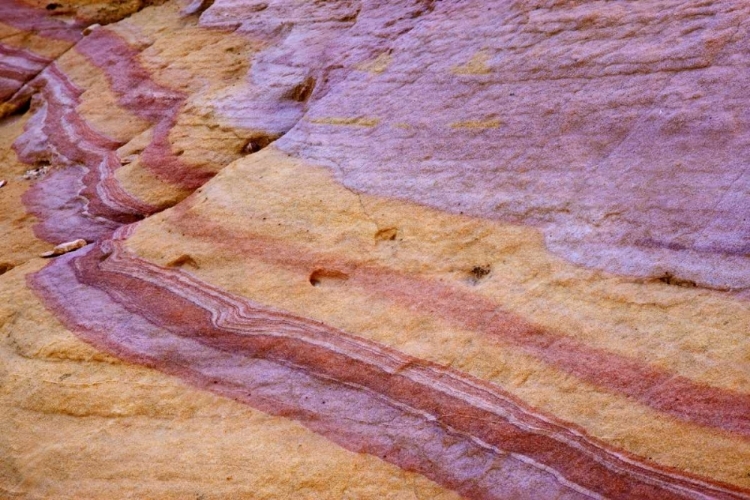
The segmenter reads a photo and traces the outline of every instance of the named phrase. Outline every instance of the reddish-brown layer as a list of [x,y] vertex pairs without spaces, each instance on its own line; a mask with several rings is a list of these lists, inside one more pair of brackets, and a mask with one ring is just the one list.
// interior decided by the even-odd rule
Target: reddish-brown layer
[[[748,492],[638,462],[636,458],[588,437],[584,432],[530,408],[492,384],[345,333],[318,322],[275,311],[227,293],[178,270],[161,268],[127,253],[119,240],[104,242],[59,259],[28,279],[32,287],[67,326],[99,347],[123,357],[187,378],[192,382],[274,413],[295,418],[350,449],[372,453],[407,469],[416,470],[446,486],[475,498],[604,496],[610,498],[749,498]],[[288,378],[271,372],[286,369]]]
[[616,394],[623,394],[659,411],[667,413],[683,421],[712,427],[735,433],[745,438],[750,437],[750,395],[698,383],[685,377],[649,365],[644,362],[592,347],[564,335],[537,327],[499,308],[496,303],[461,288],[440,282],[407,275],[386,268],[364,265],[338,256],[334,259],[313,253],[286,241],[282,243],[266,236],[228,231],[187,210],[187,202],[172,221],[186,235],[210,240],[214,244],[225,245],[246,256],[259,258],[268,263],[309,272],[319,267],[345,270],[349,277],[348,283],[445,320],[462,328],[483,333],[500,341],[518,346],[554,367]]
[[154,124],[152,140],[141,154],[141,162],[159,178],[172,184],[188,189],[196,189],[210,179],[215,173],[201,170],[186,164],[180,160],[179,156],[172,152],[168,135],[185,100],[185,94],[158,84],[152,80],[151,75],[138,61],[139,52],[128,44],[114,32],[107,30],[98,30],[77,45],[77,50],[105,72],[112,89],[118,96],[118,101],[122,107]]

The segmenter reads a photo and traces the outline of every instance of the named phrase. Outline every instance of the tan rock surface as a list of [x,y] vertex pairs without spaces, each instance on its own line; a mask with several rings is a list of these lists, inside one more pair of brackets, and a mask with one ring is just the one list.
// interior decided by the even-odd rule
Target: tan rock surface
[[[8,0],[0,8],[0,176],[7,184],[0,188],[0,498],[500,498],[750,498],[750,368],[748,104],[746,93],[748,6],[741,2],[499,2],[229,0],[144,2]],[[37,257],[65,245],[49,260]]]

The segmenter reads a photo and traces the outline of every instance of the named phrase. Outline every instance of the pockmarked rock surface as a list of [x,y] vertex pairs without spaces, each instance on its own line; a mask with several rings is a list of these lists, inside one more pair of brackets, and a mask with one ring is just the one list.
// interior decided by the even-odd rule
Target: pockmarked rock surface
[[611,2],[194,0],[4,0],[0,6],[0,302],[0,498],[210,498],[749,499],[750,486],[750,105],[745,84],[750,70],[750,6],[744,1],[671,1]]

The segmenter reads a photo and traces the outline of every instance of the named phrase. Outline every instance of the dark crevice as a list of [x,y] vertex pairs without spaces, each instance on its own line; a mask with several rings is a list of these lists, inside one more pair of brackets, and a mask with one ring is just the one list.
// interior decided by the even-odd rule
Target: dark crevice
[[31,106],[31,96],[20,101],[17,105],[7,116],[20,115],[24,115],[30,110]]
[[248,139],[242,149],[242,153],[247,154],[251,154],[256,153],[263,149],[273,142],[282,136],[280,135],[257,134]]
[[698,286],[695,281],[680,278],[668,272],[667,272],[662,276],[656,279],[661,282],[669,285],[690,288],[694,288]]
[[282,97],[299,102],[307,102],[312,94],[317,80],[313,76],[308,76],[303,82],[297,85],[285,93]]
[[1,127],[6,120],[25,115],[31,109],[31,94],[18,100],[13,104],[9,104],[9,101],[4,102],[0,102],[0,125]]

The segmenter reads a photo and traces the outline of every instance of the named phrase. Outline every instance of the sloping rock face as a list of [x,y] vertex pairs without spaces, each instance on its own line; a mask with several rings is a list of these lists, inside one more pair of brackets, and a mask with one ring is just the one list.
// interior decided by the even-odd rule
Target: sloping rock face
[[[214,0],[210,1],[4,0],[0,10],[0,200],[0,498],[374,498],[645,498],[750,499],[750,110],[745,81],[750,73],[750,7],[745,2],[381,1]],[[38,255],[78,238],[87,244],[63,245],[50,260]]]

